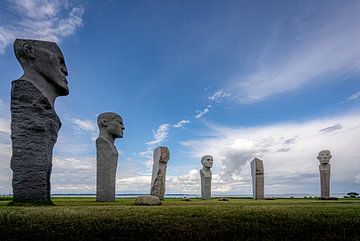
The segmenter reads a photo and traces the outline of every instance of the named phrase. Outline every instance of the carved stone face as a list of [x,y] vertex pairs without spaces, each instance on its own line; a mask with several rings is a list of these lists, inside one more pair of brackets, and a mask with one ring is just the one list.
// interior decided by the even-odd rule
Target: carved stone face
[[332,154],[331,156],[330,151],[326,150],[324,150],[320,152],[319,153],[317,158],[320,162],[320,164],[327,164],[329,163],[331,158],[332,158]]
[[108,133],[115,138],[122,138],[123,136],[124,126],[122,118],[120,116],[116,116],[116,117],[109,120],[105,120],[105,125],[104,125]]
[[204,167],[211,168],[213,165],[213,157],[209,155],[205,155],[207,156],[203,156],[201,160],[201,162]]
[[160,162],[163,163],[167,163],[169,159],[170,155],[169,154],[168,148],[164,147],[161,147],[161,155]]
[[35,51],[34,65],[35,71],[45,78],[50,84],[54,86],[54,88],[59,96],[64,96],[69,94],[68,82],[67,81],[66,76],[68,76],[68,71],[64,59],[63,55],[61,51],[55,43],[54,44],[51,49],[36,47],[34,53]]

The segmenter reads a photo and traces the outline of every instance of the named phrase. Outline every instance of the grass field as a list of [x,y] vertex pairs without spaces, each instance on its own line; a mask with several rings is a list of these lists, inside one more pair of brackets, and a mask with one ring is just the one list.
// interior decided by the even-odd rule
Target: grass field
[[284,199],[255,201],[250,199],[230,199],[226,202],[221,202],[216,199],[205,201],[198,199],[190,199],[190,201],[184,201],[180,199],[167,199],[163,201],[161,206],[133,206],[134,199],[120,199],[112,203],[97,203],[94,198],[53,198],[55,206],[35,206],[21,207],[7,206],[8,200],[0,201],[0,240],[143,240],[284,240],[347,240],[345,241],[360,240],[360,199],[341,199],[334,201],[324,201],[312,199]]

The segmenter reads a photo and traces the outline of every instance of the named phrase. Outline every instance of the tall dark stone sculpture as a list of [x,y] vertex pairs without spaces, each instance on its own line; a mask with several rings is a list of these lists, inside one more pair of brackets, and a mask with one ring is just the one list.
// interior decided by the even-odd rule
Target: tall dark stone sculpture
[[107,112],[99,115],[97,121],[99,129],[99,136],[96,141],[97,169],[97,178],[96,201],[109,202],[115,201],[115,193],[116,173],[118,157],[118,152],[114,144],[116,138],[122,138],[124,129],[123,119],[118,114],[111,112]]
[[11,97],[11,129],[12,149],[11,168],[13,172],[13,180],[12,180],[14,203],[30,202],[43,203],[51,203],[50,194],[50,178],[52,167],[52,159],[53,147],[57,140],[57,135],[61,126],[61,122],[55,111],[54,106],[55,99],[59,96],[65,96],[69,94],[68,83],[66,79],[68,72],[65,64],[63,55],[56,43],[44,41],[34,40],[16,39],[14,43],[14,52],[24,71],[24,74],[19,79],[12,82]]

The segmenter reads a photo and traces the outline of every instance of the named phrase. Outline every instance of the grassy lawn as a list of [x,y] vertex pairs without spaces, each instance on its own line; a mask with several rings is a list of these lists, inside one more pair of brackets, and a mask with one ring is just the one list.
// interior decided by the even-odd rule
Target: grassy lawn
[[56,206],[39,206],[19,207],[7,206],[8,200],[0,201],[0,240],[142,240],[284,240],[360,240],[360,199],[341,199],[334,201],[324,201],[312,199],[284,199],[256,201],[249,199],[231,199],[227,202],[221,202],[216,199],[205,201],[198,199],[193,199],[186,201],[179,199],[167,199],[163,201],[161,206],[133,206],[134,199],[120,199],[112,203],[101,203],[95,202],[95,198],[52,198]]

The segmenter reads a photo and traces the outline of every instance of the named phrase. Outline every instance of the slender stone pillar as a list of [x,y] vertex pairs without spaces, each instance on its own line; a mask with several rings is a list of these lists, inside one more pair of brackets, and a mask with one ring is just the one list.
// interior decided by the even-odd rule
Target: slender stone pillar
[[201,185],[201,195],[202,199],[207,200],[211,199],[211,186],[212,172],[210,169],[213,165],[213,157],[210,155],[206,155],[202,157],[201,162],[204,168],[200,169]]
[[118,157],[118,152],[114,144],[116,138],[122,138],[124,129],[123,119],[117,114],[112,112],[107,112],[99,115],[97,121],[100,132],[96,142],[97,168],[97,178],[96,201],[109,202],[115,201],[115,193],[116,173]]
[[158,198],[163,199],[165,194],[165,190],[166,174],[167,163],[170,157],[170,154],[168,149],[169,148],[160,146],[154,150],[153,161],[154,161],[153,166],[152,174],[151,189],[150,195],[160,197]]
[[253,198],[256,199],[264,199],[264,172],[263,161],[257,158],[254,158],[254,159],[251,163],[252,182],[253,186]]
[[68,74],[63,55],[56,43],[44,41],[23,39],[16,39],[14,43],[14,51],[16,56],[24,71],[24,73],[19,79],[12,82],[11,97],[11,129],[12,149],[11,168],[13,172],[12,187],[13,185],[13,204],[26,202],[33,203],[51,204],[50,193],[51,195],[50,179],[52,168],[52,157],[54,144],[56,143],[58,132],[61,126],[61,122],[55,111],[54,107],[55,99],[59,96],[65,96],[69,94],[68,84],[66,77]]
[[319,168],[320,174],[321,194],[321,198],[329,198],[330,196],[330,171],[331,167],[329,163],[332,156],[328,150],[322,150],[324,151],[320,151],[318,156],[317,159],[318,159],[320,163]]

